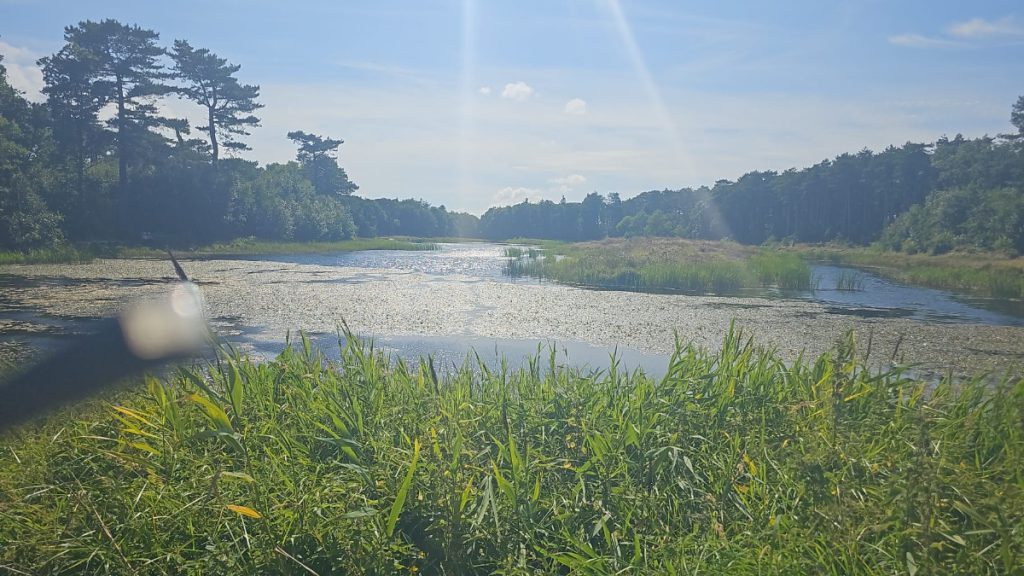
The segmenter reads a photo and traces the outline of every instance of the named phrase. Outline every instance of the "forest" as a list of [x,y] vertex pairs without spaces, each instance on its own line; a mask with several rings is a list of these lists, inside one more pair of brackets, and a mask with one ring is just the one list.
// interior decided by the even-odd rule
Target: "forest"
[[[939,253],[961,248],[1020,254],[1024,247],[1024,95],[1011,107],[1012,134],[967,139],[960,135],[927,144],[909,142],[877,152],[846,153],[802,169],[748,172],[734,181],[720,179],[713,186],[644,192],[623,201],[622,192],[590,193],[581,202],[538,202],[491,208],[480,217],[411,199],[369,199],[355,194],[359,189],[338,162],[342,139],[294,129],[286,135],[296,146],[295,160],[262,166],[233,156],[249,149],[244,139],[260,122],[260,87],[239,80],[240,66],[180,39],[165,48],[157,32],[109,19],[65,27],[63,48],[39,61],[45,83],[43,103],[32,103],[9,84],[0,60],[0,248],[21,251],[67,243],[101,242],[193,246],[242,238],[276,241],[326,241],[379,236],[529,238],[577,241],[609,237],[656,236],[734,240],[745,244],[838,242],[860,245],[875,243],[894,251]],[[197,106],[205,121],[193,127],[186,119],[161,116],[160,100],[171,97],[183,98]]]
[[955,249],[992,250],[1014,255],[1024,252],[1024,96],[1012,108],[1016,134],[972,139],[943,137],[931,145],[910,143],[875,153],[869,150],[839,156],[804,169],[748,172],[735,181],[720,180],[710,187],[645,192],[623,201],[618,194],[590,194],[580,203],[544,201],[490,209],[481,218],[480,229],[487,238],[498,239],[517,237],[588,240],[606,237],[660,236],[718,240],[730,239],[746,244],[773,242],[879,244],[886,248],[902,251],[940,253]]
[[[249,149],[244,139],[260,121],[259,87],[238,80],[239,66],[181,39],[162,47],[158,32],[109,20],[84,22],[65,28],[65,44],[58,52],[39,61],[44,77],[46,102],[36,105],[10,85],[0,60],[0,248],[24,250],[68,242],[112,241],[129,244],[194,245],[245,237],[282,241],[325,241],[379,235],[449,236],[475,233],[475,217],[451,213],[418,200],[369,200],[352,195],[359,188],[338,164],[338,152],[343,140],[297,130],[286,135],[297,147],[294,161],[263,166],[231,156]],[[168,97],[182,98],[198,106],[206,122],[192,127],[186,119],[161,116],[159,102]]]

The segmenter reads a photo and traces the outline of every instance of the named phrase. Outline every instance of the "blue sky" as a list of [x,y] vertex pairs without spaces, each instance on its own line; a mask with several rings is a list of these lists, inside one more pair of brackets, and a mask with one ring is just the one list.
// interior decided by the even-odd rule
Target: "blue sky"
[[[113,18],[156,30],[166,45],[181,37],[241,65],[240,80],[262,85],[263,124],[247,142],[255,149],[244,156],[261,162],[286,161],[295,153],[284,133],[298,129],[344,138],[340,161],[367,197],[413,197],[479,214],[491,205],[546,198],[576,200],[593,190],[628,197],[647,190],[708,184],[752,170],[802,167],[843,152],[962,134],[970,137],[1007,132],[1010,106],[1024,91],[1024,5],[1016,1],[705,2],[606,0],[267,1],[241,0],[168,2],[0,0],[0,45],[12,83],[37,98],[42,79],[33,61],[60,48],[63,26],[85,19]],[[183,116],[197,112],[184,102],[167,102],[166,107]]]

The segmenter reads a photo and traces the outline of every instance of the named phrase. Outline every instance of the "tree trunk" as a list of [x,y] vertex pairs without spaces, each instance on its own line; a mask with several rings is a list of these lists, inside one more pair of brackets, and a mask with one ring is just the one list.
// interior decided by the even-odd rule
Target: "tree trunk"
[[126,152],[127,148],[125,140],[125,100],[122,77],[117,76],[117,95],[118,135],[117,139],[118,145],[119,167],[119,194],[123,203],[127,195],[127,161]]
[[128,165],[127,156],[125,99],[123,81],[122,77],[118,76],[116,81],[117,85],[117,118],[118,132],[117,137],[118,159],[118,193],[117,212],[119,216],[118,228],[123,236],[127,235],[129,218],[127,190],[128,186],[127,171]]
[[215,166],[219,158],[219,149],[216,134],[216,126],[214,116],[214,110],[217,104],[216,94],[214,94],[213,101],[208,107],[208,126],[211,145],[211,150],[213,163]]

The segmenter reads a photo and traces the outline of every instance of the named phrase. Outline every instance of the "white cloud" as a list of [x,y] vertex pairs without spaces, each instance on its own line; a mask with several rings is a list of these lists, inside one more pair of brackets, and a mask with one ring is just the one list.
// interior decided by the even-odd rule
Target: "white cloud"
[[583,175],[577,174],[570,174],[569,176],[554,178],[549,181],[553,184],[572,187],[583,183],[587,180]]
[[540,202],[543,198],[542,191],[538,189],[523,187],[504,187],[497,191],[492,198],[491,206],[500,206],[518,204],[525,200],[529,200],[533,202]]
[[25,93],[27,99],[40,102],[44,99],[41,93],[44,84],[42,72],[35,62],[42,56],[27,49],[17,47],[0,40],[0,54],[5,55],[2,64],[7,70],[8,82],[15,88]]
[[999,37],[1019,37],[1024,36],[1024,26],[1011,17],[1007,17],[992,21],[981,18],[974,18],[951,25],[948,30],[950,35],[967,39],[981,39]]
[[506,84],[501,95],[502,98],[520,101],[525,101],[535,94],[534,89],[526,83],[522,81],[515,82]]
[[487,96],[491,94],[492,93],[492,89],[488,86],[483,86],[479,88],[478,92],[482,95]]
[[572,115],[585,115],[587,112],[587,102],[578,98],[573,98],[566,103],[564,109],[565,113]]
[[889,37],[888,39],[891,44],[908,47],[921,48],[947,47],[958,46],[957,42],[951,40],[940,38],[926,36],[918,34],[902,34]]

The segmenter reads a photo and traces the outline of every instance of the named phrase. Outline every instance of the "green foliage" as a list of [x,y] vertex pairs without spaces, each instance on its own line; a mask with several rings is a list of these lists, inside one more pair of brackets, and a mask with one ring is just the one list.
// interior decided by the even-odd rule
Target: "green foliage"
[[762,250],[748,256],[743,253],[718,255],[707,257],[699,253],[687,254],[662,253],[652,247],[584,244],[562,250],[564,257],[544,257],[514,248],[506,248],[506,256],[513,257],[505,265],[505,273],[511,277],[528,276],[547,279],[570,285],[647,292],[673,292],[731,294],[771,287],[786,290],[806,291],[812,289],[810,267],[796,254]]
[[1024,560],[1024,497],[1019,480],[1024,476],[1024,379],[917,382],[900,369],[879,373],[860,367],[852,337],[828,354],[789,365],[731,331],[717,353],[679,346],[659,381],[615,365],[595,374],[557,365],[554,352],[515,371],[468,364],[436,377],[430,361],[392,363],[370,346],[349,338],[338,362],[328,362],[304,339],[267,363],[227,354],[211,365],[183,370],[163,381],[148,378],[145,390],[77,409],[0,439],[0,565],[25,573],[318,573],[381,574],[402,571],[455,574],[524,573],[767,573],[892,574],[914,567],[920,573],[1013,573]]
[[[247,150],[240,138],[257,122],[259,86],[241,84],[235,76],[240,67],[184,40],[177,40],[170,55],[158,43],[158,32],[110,19],[81,22],[65,29],[65,43],[57,53],[40,60],[47,104],[33,105],[7,83],[5,70],[0,65],[0,249],[26,253],[10,260],[38,259],[39,252],[67,241],[186,246],[206,245],[251,235],[265,241],[335,242],[360,235],[477,236],[478,218],[415,201],[353,199],[350,194],[357,189],[337,162],[336,150],[343,141],[297,131],[288,134],[299,144],[298,163],[259,167],[255,163],[221,157],[221,149]],[[158,116],[159,97],[174,92],[202,107],[205,121],[199,128],[210,140],[189,139],[190,127],[185,119]],[[110,108],[114,116],[101,121],[100,111]],[[168,71],[162,62],[168,54],[174,66]]]
[[240,65],[233,65],[205,49],[194,49],[186,40],[176,40],[171,53],[177,78],[184,84],[176,88],[176,92],[206,108],[207,125],[198,129],[208,133],[213,162],[217,162],[221,145],[233,150],[248,150],[249,146],[237,141],[235,137],[248,135],[247,128],[259,125],[259,119],[251,114],[263,106],[257,102],[260,87],[240,84],[234,75],[240,69]]
[[336,157],[337,150],[344,141],[298,131],[293,131],[286,134],[298,147],[297,160],[302,167],[304,174],[310,181],[317,192],[321,194],[348,196],[358,189],[357,185],[349,180],[347,175],[343,169],[339,167]]
[[797,250],[808,259],[846,265],[871,267],[873,272],[900,282],[946,289],[985,297],[1008,298],[1024,298],[1024,263],[1017,258],[1009,258],[991,253],[980,254],[965,252],[956,252],[940,255],[931,255],[923,253],[911,254],[883,250],[879,247],[863,248],[813,248],[803,247]]
[[1005,188],[984,189],[973,186],[940,191],[931,195],[923,205],[914,206],[885,229],[879,241],[884,248],[912,253],[921,252],[940,254],[953,250],[969,248],[996,251],[1016,255],[1024,251],[1024,191],[1020,188]]
[[784,290],[808,291],[812,289],[810,266],[796,254],[764,249],[748,259],[747,263],[756,273],[761,284],[765,286],[775,286]]

